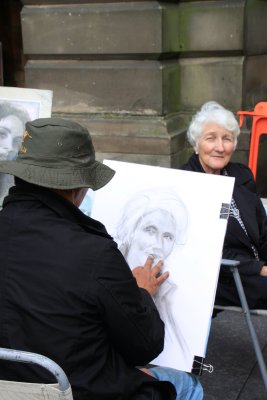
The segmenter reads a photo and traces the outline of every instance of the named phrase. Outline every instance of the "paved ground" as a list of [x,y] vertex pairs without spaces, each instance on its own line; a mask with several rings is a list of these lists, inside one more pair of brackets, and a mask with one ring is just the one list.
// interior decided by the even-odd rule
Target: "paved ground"
[[[216,316],[212,321],[211,329],[205,361],[205,363],[212,364],[214,368],[213,373],[204,372],[200,378],[204,389],[204,400],[262,400],[267,399],[267,395],[256,360],[248,330],[243,314],[230,311],[223,311]],[[264,357],[267,365],[267,316],[252,316],[252,320],[262,349],[264,353]]]

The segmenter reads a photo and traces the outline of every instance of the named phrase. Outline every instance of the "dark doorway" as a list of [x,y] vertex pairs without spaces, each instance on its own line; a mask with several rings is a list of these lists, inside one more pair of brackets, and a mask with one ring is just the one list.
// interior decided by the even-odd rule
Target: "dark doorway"
[[24,87],[24,66],[25,62],[23,54],[22,38],[21,27],[20,14],[22,7],[21,0],[0,0],[0,41],[2,45],[2,64],[3,72],[2,70],[3,80],[2,85],[7,86]]

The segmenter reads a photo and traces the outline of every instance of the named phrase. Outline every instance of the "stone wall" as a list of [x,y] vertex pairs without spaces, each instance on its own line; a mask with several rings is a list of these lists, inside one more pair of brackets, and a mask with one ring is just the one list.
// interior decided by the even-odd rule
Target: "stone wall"
[[[28,59],[25,68],[25,87],[54,90],[53,114],[76,120],[90,129],[99,159],[107,158],[156,165],[176,167],[183,163],[190,152],[185,137],[186,127],[192,114],[207,100],[216,100],[235,112],[241,109],[251,109],[258,100],[267,100],[267,24],[267,2],[262,0],[164,1],[70,1],[23,0],[24,5],[21,14],[24,53]],[[246,163],[249,139],[248,129],[244,129],[235,158]]]

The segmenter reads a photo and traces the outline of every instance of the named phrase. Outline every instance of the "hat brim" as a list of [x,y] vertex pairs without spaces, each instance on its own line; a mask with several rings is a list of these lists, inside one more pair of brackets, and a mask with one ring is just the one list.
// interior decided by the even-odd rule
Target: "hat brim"
[[5,161],[0,161],[0,172],[10,174],[22,179],[30,183],[53,189],[72,189],[86,187],[90,188],[93,190],[97,190],[106,185],[111,180],[115,173],[115,171],[109,167],[95,160],[91,165],[73,168],[74,167],[68,168],[67,167],[61,168],[51,167],[29,164],[15,160],[7,160]]

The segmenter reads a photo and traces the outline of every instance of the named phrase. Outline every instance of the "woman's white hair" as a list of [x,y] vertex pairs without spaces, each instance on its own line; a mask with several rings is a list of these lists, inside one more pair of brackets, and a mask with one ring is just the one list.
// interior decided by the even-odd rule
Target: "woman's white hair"
[[175,244],[184,244],[186,240],[187,230],[189,222],[189,218],[188,211],[182,199],[172,192],[164,189],[160,190],[160,188],[153,189],[145,190],[137,193],[132,197],[129,200],[125,205],[120,219],[117,225],[115,237],[114,238],[118,244],[120,250],[125,257],[126,257],[132,241],[134,231],[141,221],[144,216],[156,210],[162,210],[167,212],[171,215],[175,222],[176,228]]
[[234,144],[236,148],[237,143],[237,139],[240,133],[240,129],[237,120],[232,112],[228,110],[218,103],[214,101],[210,101],[205,103],[204,103],[200,110],[193,116],[190,124],[187,131],[187,136],[188,140],[192,147],[196,148],[198,141],[201,136],[203,131],[203,127],[208,123],[215,123],[221,126],[232,133],[234,140]]

